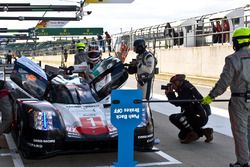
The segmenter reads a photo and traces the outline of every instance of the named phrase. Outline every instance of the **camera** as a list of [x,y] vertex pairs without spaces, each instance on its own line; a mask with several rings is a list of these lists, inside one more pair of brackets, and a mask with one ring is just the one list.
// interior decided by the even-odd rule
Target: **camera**
[[167,85],[161,85],[161,90],[166,90],[173,89],[173,87],[172,83],[168,83]]
[[136,66],[137,64],[137,59],[132,59],[132,60],[129,64],[133,66]]
[[87,15],[90,15],[92,12],[93,11],[87,11]]

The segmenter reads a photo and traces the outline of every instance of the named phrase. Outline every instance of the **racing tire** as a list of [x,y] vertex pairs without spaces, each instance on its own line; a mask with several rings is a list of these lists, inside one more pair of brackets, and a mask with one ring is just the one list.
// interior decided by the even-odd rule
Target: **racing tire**
[[29,159],[33,158],[33,157],[28,149],[27,149],[24,137],[23,132],[24,126],[24,122],[21,118],[18,122],[17,127],[17,146],[21,154],[25,159]]

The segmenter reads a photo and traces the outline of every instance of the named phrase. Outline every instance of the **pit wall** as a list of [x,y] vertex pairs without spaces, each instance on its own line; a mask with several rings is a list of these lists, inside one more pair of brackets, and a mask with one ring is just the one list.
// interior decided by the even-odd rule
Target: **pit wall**
[[[170,74],[183,73],[189,76],[216,79],[218,78],[222,70],[224,63],[225,57],[230,54],[234,52],[231,46],[220,45],[216,46],[193,47],[185,48],[159,49],[156,50],[156,56],[158,60],[158,65],[160,73]],[[44,56],[34,57],[35,61],[41,61],[43,65],[47,64],[59,67],[61,63],[61,55],[56,56]],[[126,60],[127,63],[137,56],[133,51],[130,51],[128,56]],[[68,62],[65,64],[68,66],[72,65],[74,61],[74,55],[68,55]],[[109,55],[105,52],[102,57],[106,57]],[[115,54],[110,54],[113,55]]]

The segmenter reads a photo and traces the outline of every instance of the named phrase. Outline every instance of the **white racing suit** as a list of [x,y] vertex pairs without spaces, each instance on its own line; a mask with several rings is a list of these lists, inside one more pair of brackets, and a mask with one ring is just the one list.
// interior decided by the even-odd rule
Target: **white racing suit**
[[138,89],[142,89],[143,93],[143,98],[148,99],[150,98],[151,88],[152,90],[153,85],[154,71],[156,63],[155,59],[153,54],[147,51],[144,52],[144,53],[137,55],[136,59],[137,61],[137,71],[136,75],[137,79],[137,87]]
[[0,107],[1,105],[0,110],[0,134],[1,136],[4,132],[5,133],[9,132],[11,126],[12,120],[12,107],[10,102],[9,93],[6,89],[1,89],[0,92]]
[[[249,160],[250,140],[250,102],[246,102],[246,92],[250,90],[250,47],[244,47],[231,55],[230,55],[225,58],[225,64],[222,72],[219,79],[210,93],[210,97],[216,97],[223,94],[226,90],[229,85],[232,93],[231,98],[229,104],[229,112],[232,132],[234,137],[236,158],[238,163],[242,164],[246,164]],[[248,100],[250,100],[250,96]]]

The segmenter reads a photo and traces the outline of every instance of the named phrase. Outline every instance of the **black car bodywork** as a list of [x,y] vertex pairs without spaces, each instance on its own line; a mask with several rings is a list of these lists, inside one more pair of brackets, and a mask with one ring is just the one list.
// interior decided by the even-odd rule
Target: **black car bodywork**
[[[53,155],[57,153],[84,151],[89,151],[117,145],[117,129],[111,124],[110,113],[110,98],[111,90],[119,88],[124,84],[128,77],[128,75],[122,63],[117,58],[112,58],[104,59],[98,68],[98,72],[94,79],[91,83],[87,83],[82,77],[75,76],[55,75],[53,79],[50,79],[47,73],[38,65],[25,57],[21,57],[15,63],[14,69],[10,77],[8,84],[13,100],[14,115],[13,128],[13,135],[19,149],[25,158]],[[140,150],[151,150],[154,144],[154,133],[153,120],[150,108],[148,104],[143,104],[143,120],[139,126],[135,129],[135,149]],[[97,86],[108,74],[110,78],[109,82]]]

